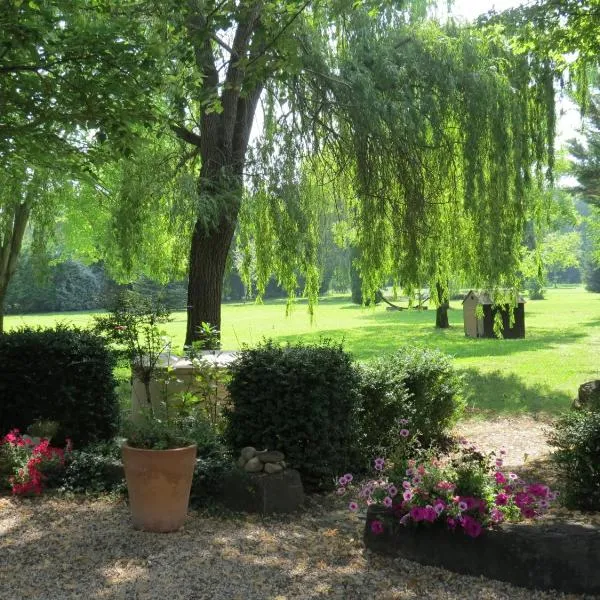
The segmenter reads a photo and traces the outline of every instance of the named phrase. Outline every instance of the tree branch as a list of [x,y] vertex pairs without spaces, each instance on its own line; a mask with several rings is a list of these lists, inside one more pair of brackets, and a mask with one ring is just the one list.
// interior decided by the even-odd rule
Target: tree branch
[[200,147],[201,143],[201,136],[181,126],[175,124],[171,124],[170,127],[173,132],[181,139],[195,146]]

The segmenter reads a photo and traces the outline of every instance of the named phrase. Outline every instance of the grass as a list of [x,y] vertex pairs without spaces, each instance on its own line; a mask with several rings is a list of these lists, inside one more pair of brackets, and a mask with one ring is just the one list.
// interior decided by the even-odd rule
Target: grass
[[[439,349],[453,356],[457,367],[465,374],[470,413],[475,416],[527,413],[542,416],[554,415],[568,407],[581,383],[600,376],[600,369],[597,358],[600,347],[600,295],[587,292],[580,287],[549,289],[546,300],[526,303],[526,338],[518,340],[474,339],[464,337],[461,303],[454,301],[450,307],[450,330],[434,330],[434,310],[390,312],[381,305],[373,309],[352,305],[347,297],[332,296],[321,300],[312,325],[307,314],[305,301],[297,301],[290,316],[285,317],[285,301],[273,301],[260,305],[251,303],[227,304],[223,306],[223,348],[237,349],[244,343],[254,345],[266,336],[281,341],[317,341],[321,336],[344,342],[346,348],[359,360],[368,360],[385,353],[390,353],[403,344],[416,344]],[[83,326],[90,322],[92,313],[61,313],[40,315],[8,316],[5,321],[7,329],[24,324],[47,326],[62,322]],[[166,328],[176,347],[181,347],[184,338],[186,314],[178,311]]]

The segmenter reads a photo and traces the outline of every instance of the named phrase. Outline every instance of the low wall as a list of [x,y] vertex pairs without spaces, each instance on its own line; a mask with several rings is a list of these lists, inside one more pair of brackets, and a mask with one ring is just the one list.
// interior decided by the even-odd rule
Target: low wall
[[[198,385],[196,379],[197,369],[190,360],[172,355],[164,355],[160,360],[157,366],[157,378],[150,382],[150,393],[155,414],[160,415],[164,413],[164,402],[172,403],[177,396],[183,393],[198,393]],[[131,405],[133,418],[136,418],[147,404],[147,396],[144,384],[134,375],[132,383]],[[207,350],[200,359],[221,368],[226,368],[235,358],[236,352],[222,352],[214,353]],[[220,399],[226,399],[228,390],[221,386],[218,393]]]
[[567,593],[600,594],[600,531],[596,528],[573,523],[558,523],[545,525],[540,523],[505,525],[501,529],[486,531],[476,539],[466,536],[462,531],[452,532],[442,527],[421,525],[417,526],[388,525],[388,519],[382,519],[386,525],[384,532],[379,535],[372,534],[370,525],[373,520],[382,518],[382,511],[376,508],[368,510],[364,538],[366,547],[376,552],[405,558],[422,564],[444,568],[459,573],[477,576],[481,575],[531,589],[546,590],[555,590]]

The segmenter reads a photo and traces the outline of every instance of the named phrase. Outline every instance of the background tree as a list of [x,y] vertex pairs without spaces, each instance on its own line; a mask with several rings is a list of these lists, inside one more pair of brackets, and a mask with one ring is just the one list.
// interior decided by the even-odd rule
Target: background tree
[[130,18],[139,5],[128,1],[116,4],[83,0],[65,0],[34,2],[6,0],[0,12],[0,175],[2,181],[0,196],[0,332],[2,328],[2,308],[8,285],[15,271],[24,236],[31,218],[35,219],[34,230],[35,248],[40,249],[54,229],[48,226],[53,219],[64,195],[75,179],[93,181],[93,166],[117,153],[131,153],[139,126],[149,125],[155,112],[150,100],[140,101],[156,84],[156,53],[161,47],[141,20]]

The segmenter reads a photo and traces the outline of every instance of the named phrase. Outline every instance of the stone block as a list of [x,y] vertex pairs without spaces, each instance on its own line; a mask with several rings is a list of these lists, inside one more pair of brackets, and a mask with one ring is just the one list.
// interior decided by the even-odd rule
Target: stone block
[[275,474],[233,472],[226,476],[223,484],[222,501],[230,510],[266,514],[277,513],[281,514],[294,512],[300,508],[304,501],[304,494],[300,475],[297,470],[288,469]]

